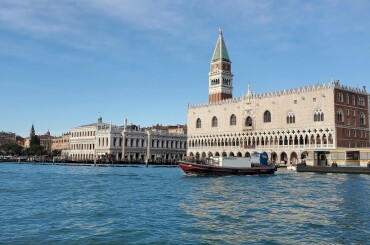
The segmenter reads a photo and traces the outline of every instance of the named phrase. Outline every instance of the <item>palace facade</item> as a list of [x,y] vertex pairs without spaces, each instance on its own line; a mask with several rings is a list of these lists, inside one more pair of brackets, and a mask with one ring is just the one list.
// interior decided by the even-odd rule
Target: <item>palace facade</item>
[[181,133],[184,129],[184,125],[174,126],[154,126],[151,128],[143,128],[133,125],[127,125],[127,120],[124,126],[117,126],[112,124],[104,123],[100,117],[97,123],[76,127],[71,129],[70,144],[70,150],[68,150],[68,159],[75,161],[113,161],[136,162],[174,162],[182,158],[186,155],[187,139],[186,134]]
[[17,140],[16,142],[16,134],[14,133],[9,132],[5,132],[1,131],[0,134],[0,146],[8,144],[16,144]]
[[234,99],[232,93],[233,76],[231,68],[231,62],[221,30],[212,58],[209,75],[209,98],[208,103],[188,106],[188,146],[187,155],[200,159],[216,156],[248,156],[255,151],[268,153],[271,161],[281,164],[306,162],[311,165],[320,165],[335,161],[347,160],[346,164],[352,161],[354,165],[364,165],[370,160],[369,121],[369,96],[364,85],[362,88],[352,88],[341,84],[337,79],[325,84],[319,84],[261,94],[253,93],[248,84],[248,91],[242,96]]
[[70,136],[71,136],[70,132],[66,132],[68,133],[63,133],[62,136],[56,137],[55,136],[52,140],[51,149],[52,152],[53,150],[68,151],[70,148]]

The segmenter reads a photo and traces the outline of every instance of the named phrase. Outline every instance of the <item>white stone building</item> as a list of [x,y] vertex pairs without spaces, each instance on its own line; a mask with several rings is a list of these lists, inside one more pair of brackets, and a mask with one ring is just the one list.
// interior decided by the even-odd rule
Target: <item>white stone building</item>
[[[347,87],[334,80],[326,84],[320,84],[262,94],[252,93],[249,84],[246,94],[238,98],[233,98],[232,93],[233,75],[231,71],[231,63],[221,31],[212,57],[209,78],[209,101],[203,105],[188,105],[188,146],[187,155],[193,156],[197,159],[220,155],[227,156],[247,156],[256,151],[268,153],[271,161],[281,164],[296,163],[303,161],[313,165],[326,164],[336,158],[330,153],[335,150],[344,151],[346,163],[353,161],[353,165],[362,165],[370,159],[369,124],[369,96],[365,86],[361,89]],[[360,154],[364,159],[360,160]]]
[[71,129],[70,148],[68,152],[70,160],[77,161],[95,161],[114,162],[118,161],[129,162],[174,162],[184,157],[186,153],[187,134],[170,133],[166,130],[160,130],[142,129],[134,125],[116,126],[111,124],[103,123],[102,118],[99,118],[97,123],[76,127]]

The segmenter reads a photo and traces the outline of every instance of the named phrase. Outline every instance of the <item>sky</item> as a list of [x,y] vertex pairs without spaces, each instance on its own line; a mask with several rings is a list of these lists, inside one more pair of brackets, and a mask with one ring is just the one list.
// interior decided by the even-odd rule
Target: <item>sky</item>
[[52,135],[60,135],[74,127],[95,122],[101,114],[104,122],[123,125],[125,118],[131,123],[142,126],[187,124],[187,104],[207,103],[208,99],[208,74],[211,59],[221,26],[231,62],[234,76],[233,87],[233,97],[239,97],[246,93],[249,82],[253,92],[261,93],[293,88],[320,83],[328,83],[334,78],[347,85],[360,88],[370,83],[370,0],[313,0],[309,1],[235,0],[222,1],[208,0],[62,0],[0,0],[0,131],[13,132],[27,138],[33,122],[37,134],[43,134],[49,129]]

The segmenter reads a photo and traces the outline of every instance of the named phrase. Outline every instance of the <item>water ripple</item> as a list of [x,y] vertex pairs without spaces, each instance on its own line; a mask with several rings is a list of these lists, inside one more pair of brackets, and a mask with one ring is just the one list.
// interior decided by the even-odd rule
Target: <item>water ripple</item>
[[368,244],[370,221],[370,175],[352,175],[296,173],[280,170],[273,176],[238,176],[215,178],[185,176],[179,168],[113,168],[0,164],[0,243],[13,244],[253,244],[307,244],[311,243],[326,244]]

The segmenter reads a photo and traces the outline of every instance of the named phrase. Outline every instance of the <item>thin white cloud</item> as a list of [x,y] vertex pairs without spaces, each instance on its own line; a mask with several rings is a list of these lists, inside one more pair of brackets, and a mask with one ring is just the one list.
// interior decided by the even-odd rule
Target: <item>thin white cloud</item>
[[177,26],[182,26],[184,23],[184,18],[181,12],[178,10],[179,4],[173,1],[164,0],[164,1],[141,0],[137,1],[123,0],[108,0],[104,1],[96,0],[85,0],[86,6],[87,6],[102,14],[106,15],[117,20],[123,21],[144,29],[158,31],[172,32],[177,29]]
[[33,0],[27,1],[20,1],[2,0],[0,11],[0,26],[5,29],[11,29],[22,33],[36,35],[52,35],[56,33],[64,33],[73,31],[72,26],[74,24],[69,22],[74,19],[70,18],[70,16],[72,9],[64,4],[57,4],[54,2],[49,3],[46,1],[37,1]]
[[[118,47],[122,47],[122,36],[116,34],[123,30],[144,31],[146,37],[155,42],[166,42],[167,38],[174,39],[168,41],[175,46],[177,42],[195,42],[214,37],[208,29],[214,25],[221,25],[233,32],[250,33],[250,37],[258,41],[266,41],[284,49],[289,48],[289,39],[299,31],[306,29],[314,30],[314,34],[328,38],[340,34],[350,32],[362,32],[370,27],[368,21],[357,19],[365,16],[370,6],[366,0],[350,1],[325,0],[317,1],[296,1],[290,0],[284,1],[262,0],[257,1],[239,0],[218,2],[210,0],[197,1],[147,0],[82,0],[78,1],[62,0],[57,1],[41,0],[0,0],[0,28],[30,37],[51,40],[76,49],[91,51],[108,49],[112,50]],[[177,50],[176,46],[170,49]]]

